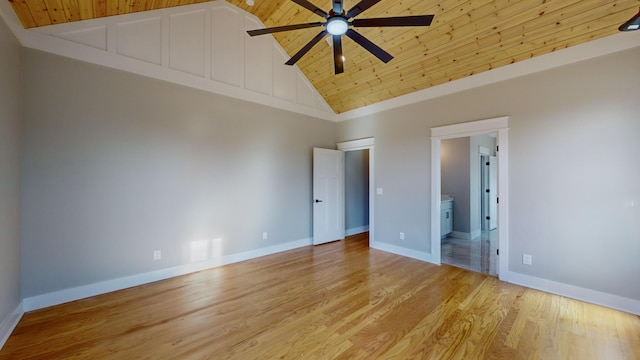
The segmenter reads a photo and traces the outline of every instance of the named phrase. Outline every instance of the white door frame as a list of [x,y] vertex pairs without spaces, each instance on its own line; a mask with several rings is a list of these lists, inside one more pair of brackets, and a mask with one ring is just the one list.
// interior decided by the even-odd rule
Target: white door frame
[[374,152],[375,138],[366,138],[362,139],[342,142],[337,144],[337,149],[345,152],[361,150],[369,150],[369,243],[370,247],[375,247],[375,238],[374,234],[375,230],[374,221],[374,190],[375,192],[374,183]]
[[492,133],[497,133],[496,144],[499,150],[497,154],[498,162],[498,195],[499,199],[498,214],[498,247],[500,252],[498,273],[501,280],[508,272],[508,256],[509,252],[508,231],[508,206],[509,202],[508,195],[508,116],[495,118],[445,126],[431,128],[431,253],[433,261],[440,265],[441,254],[440,231],[441,158],[440,153],[441,140]]

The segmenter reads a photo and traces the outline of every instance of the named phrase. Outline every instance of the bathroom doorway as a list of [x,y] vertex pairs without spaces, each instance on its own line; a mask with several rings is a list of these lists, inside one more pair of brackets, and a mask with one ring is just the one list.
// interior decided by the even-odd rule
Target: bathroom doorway
[[[431,128],[431,253],[435,262],[445,263],[497,276],[508,276],[508,116],[490,119]],[[483,196],[490,179],[483,181],[482,156],[496,156],[496,190],[488,199],[495,198],[496,214],[494,220],[497,226],[490,230],[491,224],[483,225]],[[442,216],[448,208],[444,203],[451,200],[452,224],[449,232]],[[454,166],[453,174],[449,173],[449,164]]]
[[[441,140],[441,224],[446,224],[441,229],[441,262],[450,265],[492,275],[497,275],[497,254],[497,223],[496,204],[490,201],[497,201],[497,197],[495,177],[497,168],[495,161],[496,137],[495,133],[470,136]],[[491,164],[490,158],[494,158],[494,164]]]

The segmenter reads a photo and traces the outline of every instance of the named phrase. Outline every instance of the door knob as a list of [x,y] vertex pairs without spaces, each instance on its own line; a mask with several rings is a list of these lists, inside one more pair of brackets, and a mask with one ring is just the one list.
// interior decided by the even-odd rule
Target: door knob
[[324,201],[318,199],[317,199],[316,198],[315,203],[319,203]]

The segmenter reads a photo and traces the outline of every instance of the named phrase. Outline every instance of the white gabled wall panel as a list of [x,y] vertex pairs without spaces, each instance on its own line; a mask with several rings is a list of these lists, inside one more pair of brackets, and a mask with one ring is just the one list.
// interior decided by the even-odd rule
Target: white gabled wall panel
[[321,97],[317,96],[315,97],[316,103],[316,108],[324,112],[333,112],[333,111],[326,101]]
[[337,117],[324,100],[296,66],[284,65],[289,57],[271,35],[251,37],[245,31],[265,27],[255,16],[223,1],[213,1],[204,3],[56,25],[25,30],[24,42],[25,46],[85,61],[249,101],[308,115],[335,121]]
[[241,46],[236,35],[241,31],[240,22],[241,18],[239,13],[232,8],[224,7],[217,7],[212,9],[211,32],[212,43],[211,50],[211,78],[229,85],[240,86],[241,58],[241,54],[240,50]]
[[[273,38],[269,36],[260,36],[252,37],[245,35],[245,63],[245,88],[249,90],[255,91],[266,95],[270,95],[272,91],[272,46]],[[248,30],[261,28],[262,24],[256,20],[249,18],[245,18],[245,25],[244,30]]]
[[205,72],[205,11],[201,10],[196,12],[173,15],[169,17],[170,40],[169,47],[169,66],[173,69],[182,71],[203,77]]
[[289,58],[283,51],[274,44],[272,48],[273,59],[272,63],[273,73],[273,96],[289,101],[294,102],[296,101],[297,84],[296,79],[296,69],[293,67],[288,65],[282,66]]
[[117,24],[117,54],[159,65],[162,63],[162,19],[158,17],[154,18],[128,22]]
[[310,86],[303,75],[298,74],[296,84],[296,101],[300,104],[311,107],[315,107],[315,98],[314,93],[315,89]]
[[72,31],[53,35],[59,38],[67,40],[80,44],[90,46],[97,49],[103,50],[107,50],[107,26],[101,26],[90,29],[85,29]]

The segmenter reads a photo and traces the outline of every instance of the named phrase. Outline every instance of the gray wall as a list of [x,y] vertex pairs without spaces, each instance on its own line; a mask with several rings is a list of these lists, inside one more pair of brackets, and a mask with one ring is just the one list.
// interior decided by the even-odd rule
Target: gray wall
[[470,171],[471,167],[470,160],[470,144],[469,137],[461,137],[463,138],[446,139],[441,141],[441,194],[454,196],[453,211],[453,230],[459,232],[466,233],[470,233]]
[[345,152],[345,224],[346,230],[361,228],[369,225],[369,150],[359,150],[355,151],[349,151]]
[[[337,127],[334,123],[274,109],[27,49],[24,53],[25,121],[23,225],[23,296],[28,297],[53,291],[188,263],[192,260],[191,247],[194,242],[203,241],[218,244],[213,251],[222,256],[272,245],[310,238],[312,232],[311,195],[312,147],[335,148]],[[162,249],[163,259],[155,262],[152,255],[155,249]],[[268,240],[262,240],[262,232],[268,232]]]
[[7,318],[20,302],[20,167],[21,115],[21,47],[6,25],[4,21],[0,16],[0,186],[0,323]]
[[[640,77],[640,47],[626,51],[391,110],[362,118],[339,123],[339,141],[370,137],[376,138],[376,186],[384,187],[384,195],[376,197],[375,218],[385,220],[375,222],[376,240],[430,253],[430,176],[430,150],[429,131],[431,127],[509,115],[510,119],[509,141],[510,241],[509,265],[511,271],[640,300],[640,261],[640,161],[638,81]],[[533,255],[533,266],[522,265],[521,257],[524,252]],[[404,230],[407,235],[405,242],[396,241],[398,232]]]

